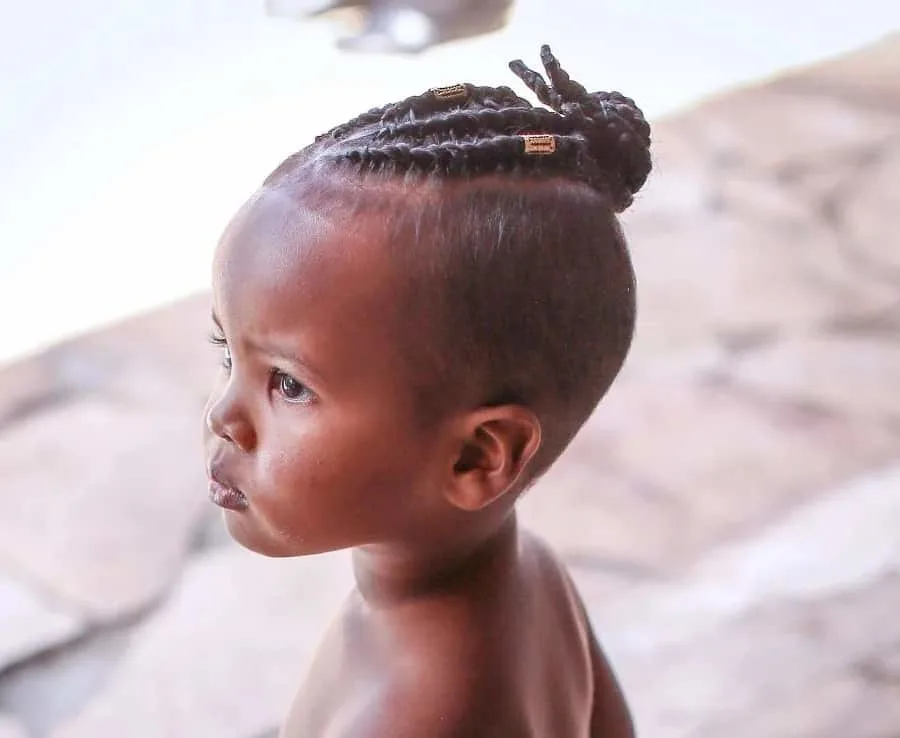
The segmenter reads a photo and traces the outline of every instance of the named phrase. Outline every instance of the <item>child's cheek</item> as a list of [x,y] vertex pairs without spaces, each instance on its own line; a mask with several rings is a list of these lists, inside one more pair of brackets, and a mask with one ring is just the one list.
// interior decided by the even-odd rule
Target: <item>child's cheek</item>
[[280,493],[288,491],[295,494],[317,482],[325,465],[321,453],[317,447],[314,434],[293,428],[274,428],[268,435],[267,441],[257,459],[257,473],[260,483],[267,488],[269,494]]

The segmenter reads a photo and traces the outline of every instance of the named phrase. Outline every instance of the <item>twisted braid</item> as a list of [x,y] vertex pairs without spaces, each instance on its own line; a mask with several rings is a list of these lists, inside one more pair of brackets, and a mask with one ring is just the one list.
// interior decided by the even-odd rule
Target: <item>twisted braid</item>
[[[353,163],[370,170],[389,171],[399,176],[408,172],[428,173],[443,176],[469,176],[497,172],[511,172],[561,176],[584,182],[607,196],[615,212],[627,208],[648,177],[651,168],[650,147],[650,127],[634,101],[618,92],[591,92],[571,78],[546,44],[540,51],[546,78],[517,59],[509,64],[511,69],[546,107],[536,107],[509,88],[461,84],[459,95],[441,95],[431,91],[373,109],[316,137],[316,151],[295,161],[295,165],[310,158]],[[550,134],[556,138],[556,152],[551,156],[531,156],[524,150],[521,135],[530,133]]]
[[634,101],[618,92],[588,92],[581,84],[571,79],[546,44],[541,50],[541,60],[551,84],[547,83],[542,75],[530,69],[520,61],[511,62],[510,68],[541,100],[563,116],[572,120],[583,132],[588,141],[590,155],[586,159],[587,165],[592,171],[584,177],[599,187],[604,180],[609,185],[616,210],[623,210],[631,204],[633,197],[645,183],[652,165],[650,154],[650,127]]

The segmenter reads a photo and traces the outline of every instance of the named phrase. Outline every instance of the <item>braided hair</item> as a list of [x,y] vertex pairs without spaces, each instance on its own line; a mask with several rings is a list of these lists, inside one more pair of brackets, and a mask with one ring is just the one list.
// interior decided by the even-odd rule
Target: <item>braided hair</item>
[[393,255],[410,286],[404,314],[423,323],[407,333],[417,338],[405,351],[420,368],[420,385],[440,397],[475,375],[483,402],[522,402],[541,413],[548,461],[562,450],[607,389],[623,363],[631,341],[635,319],[634,276],[623,235],[615,215],[629,207],[651,171],[649,125],[634,101],[618,92],[590,92],[568,75],[547,45],[540,50],[546,77],[517,60],[508,65],[543,105],[533,105],[510,88],[461,84],[431,90],[366,112],[318,136],[311,145],[288,158],[266,179],[265,187],[286,189],[302,202],[345,200],[357,215],[369,199],[369,212],[389,221],[390,241],[411,244],[407,250]]
[[[534,106],[507,86],[493,87],[464,84],[433,90],[369,111],[318,136],[313,147],[288,160],[269,177],[274,180],[301,162],[313,157],[333,162],[347,162],[369,171],[384,170],[395,175],[413,172],[449,177],[469,177],[493,173],[525,173],[535,175],[561,175],[580,180],[606,195],[616,213],[628,208],[650,173],[650,127],[633,100],[617,92],[589,92],[566,73],[547,45],[542,46],[541,57],[549,81],[517,59],[509,67],[548,108]],[[526,153],[527,134],[540,132],[554,137],[554,156],[531,156]]]

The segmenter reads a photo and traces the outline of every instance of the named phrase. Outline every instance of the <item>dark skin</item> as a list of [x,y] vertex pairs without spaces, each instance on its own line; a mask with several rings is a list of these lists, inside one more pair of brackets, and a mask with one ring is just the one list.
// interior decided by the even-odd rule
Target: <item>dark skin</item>
[[285,192],[262,190],[243,208],[224,234],[215,259],[213,308],[216,339],[226,342],[222,373],[208,404],[206,446],[213,498],[226,506],[225,521],[230,534],[245,547],[268,556],[298,556],[352,547],[356,586],[326,637],[282,731],[284,738],[467,738],[480,737],[629,738],[634,732],[620,689],[592,633],[583,607],[562,566],[541,542],[517,528],[513,502],[529,480],[529,467],[541,443],[541,424],[526,407],[463,405],[423,424],[396,339],[405,324],[395,296],[403,283],[386,251],[386,237],[378,219],[329,217],[298,204]]

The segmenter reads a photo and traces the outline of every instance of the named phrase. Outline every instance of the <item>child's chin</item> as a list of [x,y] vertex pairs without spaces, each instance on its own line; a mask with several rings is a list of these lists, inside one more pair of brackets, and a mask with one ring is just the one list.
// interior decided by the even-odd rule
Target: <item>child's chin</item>
[[273,536],[270,532],[261,530],[244,514],[235,514],[229,511],[225,511],[224,520],[226,528],[232,539],[246,549],[258,554],[272,558],[282,558],[312,555],[325,552],[331,549],[308,545],[305,541],[294,538]]

